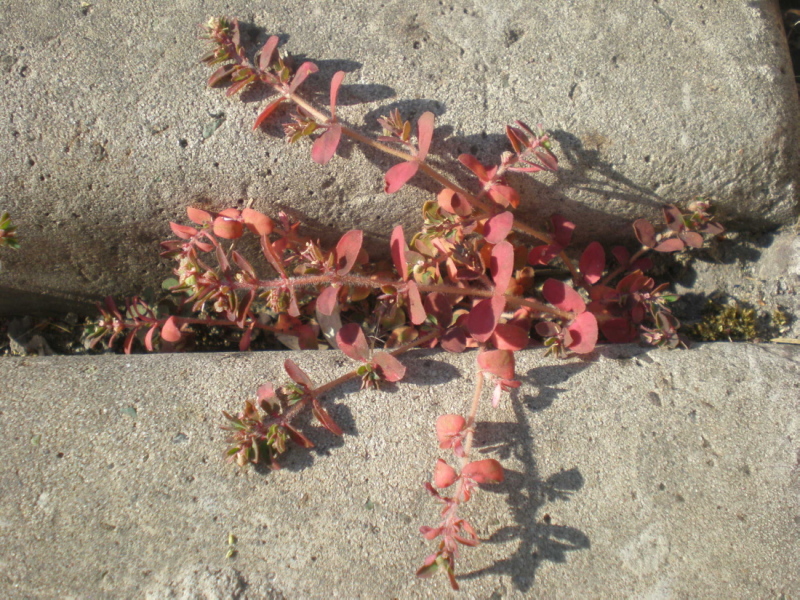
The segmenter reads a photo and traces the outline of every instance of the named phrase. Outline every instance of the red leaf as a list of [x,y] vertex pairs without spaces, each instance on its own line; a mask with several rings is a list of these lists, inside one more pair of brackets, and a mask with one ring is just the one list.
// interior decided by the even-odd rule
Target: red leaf
[[393,382],[399,381],[404,377],[406,370],[405,366],[394,356],[386,352],[376,352],[372,359],[373,366],[377,367],[381,375],[386,381]]
[[318,72],[318,67],[313,62],[307,61],[302,64],[298,69],[289,87],[289,92],[292,93],[301,85],[310,74]]
[[551,220],[553,227],[553,238],[557,244],[563,248],[569,245],[575,228],[575,224],[567,220],[563,217],[559,215],[552,215]]
[[166,321],[162,327],[161,334],[162,339],[168,342],[175,343],[181,339],[181,333],[175,316],[170,316]]
[[254,123],[253,128],[254,130],[259,128],[260,126],[286,99],[285,97],[281,97],[269,104],[258,116]]
[[551,278],[546,281],[542,289],[542,293],[546,300],[558,308],[565,311],[580,313],[585,310],[585,303],[581,296],[574,289],[562,282]]
[[151,352],[154,351],[153,338],[154,334],[157,329],[157,325],[153,325],[148,331],[145,337],[145,346],[147,350]]
[[569,344],[569,349],[578,354],[585,354],[590,352],[595,348],[598,337],[598,327],[596,318],[591,312],[584,312],[578,315],[574,321],[568,325],[567,329],[572,339],[572,343]]
[[514,208],[518,208],[520,201],[520,197],[518,192],[512,187],[507,185],[496,183],[487,191],[491,199],[498,204],[504,207],[510,206]]
[[518,351],[527,347],[529,342],[529,332],[516,325],[505,323],[501,323],[496,325],[492,340],[493,345],[500,350]]
[[[237,311],[236,323],[239,328],[244,328],[247,317],[250,316],[250,308],[257,294],[256,290],[252,289],[251,288],[240,302]],[[252,323],[249,329],[252,329]]]
[[611,249],[612,254],[621,266],[626,267],[630,261],[631,256],[629,251],[625,248],[621,246],[617,246]]
[[356,323],[350,323],[341,327],[336,335],[336,339],[339,349],[352,359],[362,362],[369,362],[370,350],[366,338],[360,325]]
[[236,64],[228,64],[220,67],[209,77],[208,82],[208,87],[214,87],[224,82],[233,72],[236,68]]
[[426,157],[429,150],[433,134],[435,117],[432,112],[427,111],[421,115],[417,122],[418,130],[418,151],[416,157],[421,163]]
[[607,340],[612,343],[627,343],[635,341],[638,336],[636,327],[627,319],[621,318],[611,319],[600,324],[600,329]]
[[703,246],[703,237],[699,233],[690,231],[682,234],[681,238],[686,244],[695,248],[699,248]]
[[242,210],[241,214],[244,224],[254,233],[258,235],[269,235],[274,230],[274,223],[271,218],[257,211],[250,208],[246,208]]
[[251,278],[255,278],[256,276],[255,271],[251,264],[237,251],[233,251],[231,255],[234,261],[237,265],[243,271]]
[[653,249],[658,252],[668,253],[669,252],[674,252],[682,250],[685,246],[684,242],[678,238],[669,238],[657,244]]
[[457,158],[460,162],[474,173],[482,182],[486,182],[490,180],[485,168],[478,160],[475,156],[468,154],[462,154]]
[[324,165],[328,163],[335,153],[340,141],[342,129],[341,125],[337,123],[332,125],[320,136],[316,139],[312,146],[312,150],[311,155],[314,162]]
[[528,263],[535,265],[545,265],[552,261],[562,250],[562,248],[556,245],[541,245],[533,248],[529,254],[528,259]]
[[666,225],[673,231],[677,233],[681,231],[685,228],[681,212],[674,205],[668,204],[663,207],[663,212]]
[[461,433],[467,423],[461,415],[451,414],[438,416],[435,427],[440,446],[439,447],[443,449],[451,447],[453,437]]
[[218,216],[213,223],[213,231],[215,235],[225,239],[237,239],[241,237],[243,233],[243,222],[223,216]]
[[507,289],[513,272],[514,264],[514,248],[508,241],[502,241],[492,248],[490,267],[495,286],[494,294],[499,295],[503,295]]
[[426,315],[421,297],[416,283],[413,280],[408,282],[407,287],[411,320],[414,325],[421,325],[426,319]]
[[487,341],[492,334],[495,328],[505,306],[505,299],[501,296],[494,296],[480,301],[472,308],[466,320],[466,325],[473,339],[480,343]]
[[131,354],[133,342],[136,336],[136,330],[134,329],[127,335],[123,345],[123,350],[126,355]]
[[275,397],[275,393],[273,384],[270,381],[258,387],[256,392],[258,400],[267,400]]
[[655,230],[652,224],[645,219],[638,219],[633,224],[634,232],[639,242],[645,247],[652,248],[656,246],[655,234]]
[[242,336],[239,343],[239,350],[243,352],[249,350],[250,345],[252,337],[253,331],[252,327],[245,330]]
[[408,270],[405,255],[407,248],[404,238],[404,233],[402,227],[398,225],[394,229],[391,236],[390,247],[392,259],[396,270],[404,281],[408,281]]
[[486,241],[492,244],[497,244],[504,240],[512,229],[514,218],[513,213],[506,211],[490,218],[486,223],[484,227],[484,237]]
[[249,68],[245,69],[251,73],[240,80],[235,81],[226,91],[225,94],[229,97],[234,95],[243,89],[255,80],[255,76]]
[[460,327],[451,327],[441,336],[440,341],[441,347],[448,352],[459,353],[465,350],[467,341],[465,331]]
[[266,71],[272,63],[279,41],[278,36],[272,35],[268,39],[261,50],[259,58],[259,67],[261,71]]
[[310,379],[305,372],[301,369],[290,359],[286,359],[284,363],[284,368],[291,379],[297,383],[309,388],[313,388],[313,385]]
[[316,398],[313,398],[312,403],[312,413],[323,426],[335,435],[342,436],[343,432],[324,407],[321,406]]
[[586,280],[591,284],[593,284],[600,280],[605,267],[605,253],[602,245],[598,242],[592,242],[586,248],[582,254],[580,259],[579,266],[581,272]]
[[393,166],[389,169],[385,175],[385,192],[390,194],[394,193],[403,187],[417,172],[419,167],[419,163],[411,161],[407,161]]
[[317,298],[316,307],[320,312],[322,314],[326,316],[331,316],[335,310],[338,300],[338,287],[330,286],[324,289]]
[[444,188],[437,196],[438,205],[446,212],[463,217],[469,216],[472,211],[472,207],[463,196],[448,188]]
[[434,470],[433,481],[434,486],[441,489],[451,486],[458,479],[458,475],[454,468],[441,459],[437,459],[436,465]]
[[497,483],[504,481],[504,475],[503,468],[497,460],[493,459],[484,459],[486,460],[474,461],[467,464],[462,470],[461,475],[462,477],[471,479],[480,484]]
[[361,249],[363,238],[363,232],[360,230],[351,230],[344,234],[337,244],[335,253],[337,261],[336,266],[337,274],[344,275],[348,273],[354,265]]
[[479,354],[477,360],[479,367],[484,371],[496,376],[501,379],[510,380],[514,378],[515,361],[513,352],[509,350],[499,350],[494,350],[484,351]]
[[174,234],[182,239],[189,239],[197,233],[197,229],[189,226],[181,225],[170,221],[169,225]]
[[187,207],[187,215],[189,219],[193,222],[197,224],[203,224],[210,223],[214,220],[212,214],[204,210],[191,207]]
[[336,117],[335,113],[339,88],[346,74],[344,71],[338,71],[332,77],[330,89],[330,99],[331,117],[334,121]]

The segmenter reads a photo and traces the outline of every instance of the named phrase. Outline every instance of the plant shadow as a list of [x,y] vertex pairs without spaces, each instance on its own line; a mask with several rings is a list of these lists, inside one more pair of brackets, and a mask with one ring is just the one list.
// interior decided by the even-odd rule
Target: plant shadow
[[[535,439],[526,419],[526,410],[541,411],[549,407],[562,390],[551,386],[565,381],[587,365],[583,363],[574,363],[554,369],[550,367],[534,368],[523,379],[533,379],[540,389],[538,394],[520,399],[518,394],[512,394],[512,405],[516,419],[515,423],[479,423],[475,433],[476,448],[479,453],[492,453],[502,459],[514,458],[524,466],[522,471],[505,470],[506,479],[501,485],[481,487],[487,492],[504,494],[516,524],[499,528],[481,542],[491,544],[506,544],[516,540],[518,545],[511,555],[488,566],[456,577],[461,580],[475,579],[489,574],[509,576],[517,591],[527,592],[534,586],[537,570],[543,562],[566,563],[569,552],[589,549],[592,545],[587,535],[575,527],[553,523],[549,514],[538,515],[548,503],[571,500],[584,485],[584,478],[577,466],[542,478],[533,451]],[[488,440],[505,439],[499,446]]]

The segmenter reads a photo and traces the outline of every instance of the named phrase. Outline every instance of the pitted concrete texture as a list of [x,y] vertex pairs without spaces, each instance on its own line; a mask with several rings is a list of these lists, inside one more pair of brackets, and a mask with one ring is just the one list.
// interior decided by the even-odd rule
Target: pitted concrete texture
[[[355,382],[331,393],[326,403],[346,434],[339,440],[312,423],[304,427],[318,448],[290,451],[280,472],[242,470],[224,463],[220,410],[236,411],[264,380],[283,381],[282,361],[290,356],[319,383],[346,371],[350,366],[339,352],[25,358],[0,360],[0,533],[0,596],[4,598],[453,598],[444,578],[420,581],[413,574],[432,546],[418,535],[419,525],[436,525],[439,506],[422,488],[439,455],[432,424],[439,414],[465,411],[471,397],[475,355],[420,352],[408,357],[406,381],[379,392],[359,392]],[[517,372],[524,385],[494,411],[487,399],[479,414],[477,457],[497,457],[506,467],[506,482],[477,492],[463,512],[476,526],[483,543],[465,550],[457,565],[462,598],[794,598],[800,596],[800,352],[795,346],[714,344],[683,351],[648,350],[634,346],[600,348],[590,361],[545,359],[539,350],[518,353]]]
[[382,174],[395,161],[346,143],[328,167],[311,163],[308,142],[289,147],[280,139],[285,113],[256,133],[251,125],[265,101],[265,90],[250,90],[241,100],[204,87],[210,71],[197,61],[207,48],[198,26],[214,15],[238,16],[248,26],[245,37],[262,44],[268,34],[280,34],[288,52],[320,65],[305,91],[327,105],[327,84],[335,70],[347,71],[339,115],[347,122],[377,135],[376,118],[397,107],[412,120],[426,109],[438,115],[431,160],[468,187],[475,184],[453,159],[466,151],[491,164],[507,146],[502,128],[517,119],[551,130],[562,168],[558,174],[508,177],[522,191],[521,219],[543,227],[556,212],[576,221],[579,240],[630,237],[629,223],[638,216],[655,216],[662,202],[685,202],[700,194],[713,198],[725,223],[755,228],[793,221],[797,216],[798,98],[775,1],[686,2],[679,0],[488,2],[462,1],[289,0],[263,3],[201,0],[105,2],[3,0],[0,10],[0,208],[10,211],[19,227],[21,251],[3,255],[2,291],[23,311],[51,307],[48,297],[87,303],[108,294],[132,294],[160,283],[156,242],[170,237],[167,221],[184,221],[186,205],[220,208],[247,204],[271,214],[283,209],[308,224],[312,233],[330,241],[354,226],[364,230],[369,248],[384,251],[391,227],[401,222],[409,232],[419,227],[419,207],[438,189],[421,176],[391,199],[382,193]]

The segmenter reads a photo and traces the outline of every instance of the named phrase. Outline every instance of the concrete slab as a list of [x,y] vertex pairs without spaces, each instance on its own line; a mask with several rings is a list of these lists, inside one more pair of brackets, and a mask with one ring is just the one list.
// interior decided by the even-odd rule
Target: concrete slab
[[[282,379],[280,364],[289,355],[318,381],[347,370],[345,358],[335,353],[61,357],[0,360],[0,438],[0,595],[4,598],[451,598],[445,579],[419,581],[412,574],[429,549],[416,530],[436,521],[437,506],[422,488],[437,455],[432,424],[436,415],[464,409],[471,395],[472,354],[417,353],[408,360],[408,381],[379,393],[358,392],[356,383],[330,394],[331,411],[347,432],[341,441],[320,430],[309,433],[319,445],[313,452],[292,450],[280,472],[241,471],[223,463],[220,409],[235,410],[264,379]],[[485,543],[464,553],[459,565],[462,598],[795,598],[800,589],[800,350],[778,345],[716,344],[673,352],[626,346],[601,348],[592,361],[551,361],[536,351],[518,353],[518,372],[524,383],[515,399],[481,411],[478,438],[485,456],[499,457],[508,469],[506,483],[477,494],[468,511]],[[236,537],[235,556],[227,559],[229,533]]]
[[212,15],[226,13],[263,28],[251,31],[258,41],[270,33],[282,34],[289,52],[317,62],[322,70],[308,91],[324,95],[327,78],[340,69],[347,71],[340,116],[356,125],[374,129],[376,117],[397,106],[409,116],[430,109],[438,115],[433,160],[445,162],[468,150],[489,162],[503,147],[502,127],[517,118],[552,130],[563,170],[555,176],[513,179],[523,192],[523,215],[536,223],[555,211],[577,220],[581,237],[619,237],[634,217],[653,213],[661,202],[682,202],[702,193],[715,199],[728,223],[756,228],[797,218],[798,100],[776,3],[767,0],[693,3],[678,0],[609,2],[544,0],[533,3],[450,1],[439,2],[295,0],[257,5],[246,1],[152,0],[119,3],[4,0],[0,9],[0,152],[0,207],[10,211],[18,224],[22,251],[4,256],[3,291],[29,312],[43,296],[83,302],[111,293],[132,294],[161,280],[154,244],[169,235],[167,221],[180,219],[187,204],[220,207],[252,200],[258,210],[289,210],[322,236],[359,226],[372,244],[380,246],[395,223],[416,226],[419,207],[435,188],[421,179],[390,199],[382,195],[381,174],[393,162],[348,146],[328,168],[312,164],[307,145],[288,147],[279,140],[277,123],[255,133],[249,129],[264,99],[257,91],[233,100],[203,86],[209,72],[196,61],[206,47],[197,27]]

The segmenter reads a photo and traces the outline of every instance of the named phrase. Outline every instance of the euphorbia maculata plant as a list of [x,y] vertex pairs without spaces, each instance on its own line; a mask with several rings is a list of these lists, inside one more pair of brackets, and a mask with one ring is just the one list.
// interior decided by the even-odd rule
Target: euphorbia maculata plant
[[[703,245],[702,234],[717,235],[724,230],[709,216],[707,203],[696,201],[685,214],[671,204],[664,208],[665,225],[659,229],[642,218],[632,225],[641,247],[632,254],[623,247],[612,248],[610,261],[601,243],[591,242],[580,254],[569,251],[576,224],[553,214],[548,232],[518,222],[512,211],[524,201],[504,177],[507,172],[557,171],[558,163],[548,135],[519,121],[505,130],[511,147],[489,168],[467,153],[457,158],[476,178],[472,191],[462,188],[427,163],[436,122],[431,112],[420,114],[415,126],[396,110],[379,120],[384,134],[373,139],[345,125],[335,111],[345,74],[339,71],[331,77],[328,114],[298,94],[302,83],[319,69],[306,61],[295,70],[278,53],[278,38],[272,35],[252,59],[242,44],[237,20],[212,19],[206,28],[215,48],[203,61],[218,67],[208,81],[211,86],[228,84],[228,96],[258,83],[278,94],[255,119],[255,129],[270,118],[278,118],[281,105],[294,108],[285,130],[291,143],[312,136],[311,158],[320,165],[332,161],[343,135],[401,160],[384,175],[384,192],[391,194],[422,173],[442,186],[441,192],[422,206],[423,228],[409,239],[399,225],[392,232],[386,260],[372,261],[362,247],[362,231],[346,231],[334,248],[327,249],[301,232],[299,225],[281,212],[274,219],[252,208],[219,210],[187,209],[191,225],[170,223],[176,239],[162,243],[163,256],[176,261],[173,293],[181,297],[182,313],[163,315],[139,299],[128,301],[123,311],[109,298],[89,336],[93,342],[122,338],[127,353],[138,338],[147,349],[178,350],[190,343],[194,326],[201,323],[240,329],[240,350],[248,350],[255,336],[274,335],[294,349],[316,349],[327,343],[358,363],[355,369],[317,387],[297,364],[288,359],[284,366],[291,382],[280,387],[266,382],[238,415],[227,414],[231,460],[242,466],[264,460],[275,467],[290,441],[305,448],[314,445],[298,428],[296,417],[307,409],[335,436],[343,432],[322,404],[322,394],[348,380],[361,379],[363,388],[396,383],[406,372],[398,357],[413,348],[440,346],[451,353],[477,347],[475,392],[466,415],[442,415],[434,425],[440,448],[453,451],[454,463],[439,459],[426,489],[443,505],[440,525],[420,528],[424,538],[439,542],[417,573],[424,578],[442,569],[456,590],[455,563],[459,545],[475,546],[479,540],[474,528],[459,515],[459,506],[472,498],[476,487],[504,481],[503,468],[496,459],[473,460],[471,455],[476,416],[486,381],[492,386],[491,403],[496,407],[506,392],[521,385],[515,377],[514,353],[530,346],[543,346],[558,356],[591,354],[598,341],[627,342],[638,340],[673,347],[681,344],[677,321],[668,308],[674,297],[644,273],[651,264],[646,252],[673,252]],[[258,264],[241,254],[239,239],[253,235],[261,248]],[[536,270],[557,261],[566,268],[566,281],[552,277],[540,282]]]

